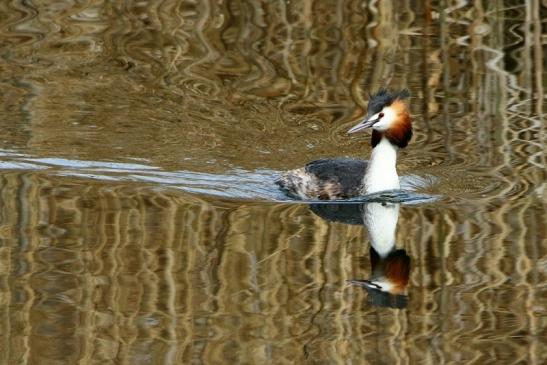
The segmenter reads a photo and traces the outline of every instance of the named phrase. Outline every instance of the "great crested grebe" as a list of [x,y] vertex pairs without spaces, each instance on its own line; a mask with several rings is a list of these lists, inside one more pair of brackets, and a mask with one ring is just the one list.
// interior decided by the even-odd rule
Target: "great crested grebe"
[[296,198],[328,200],[337,199],[344,199],[386,190],[399,189],[399,179],[396,168],[397,149],[406,147],[412,136],[412,127],[408,105],[403,101],[409,97],[409,90],[391,91],[381,89],[370,97],[367,108],[367,115],[364,120],[350,129],[347,133],[354,133],[365,129],[372,128],[371,144],[373,148],[370,161],[347,158],[328,158],[316,160],[309,163],[304,167],[282,173],[276,182],[287,194]]

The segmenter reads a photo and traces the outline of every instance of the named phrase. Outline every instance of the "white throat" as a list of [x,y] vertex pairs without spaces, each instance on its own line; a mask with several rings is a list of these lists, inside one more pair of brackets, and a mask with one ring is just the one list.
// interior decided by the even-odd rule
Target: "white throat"
[[398,175],[396,170],[397,154],[397,147],[390,143],[387,138],[382,138],[381,140],[373,149],[363,181],[366,194],[387,190],[399,189],[400,188]]

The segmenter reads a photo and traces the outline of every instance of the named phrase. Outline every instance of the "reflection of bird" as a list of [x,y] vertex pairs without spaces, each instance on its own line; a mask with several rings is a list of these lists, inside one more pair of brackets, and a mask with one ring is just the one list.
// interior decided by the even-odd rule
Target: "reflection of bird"
[[351,283],[364,287],[369,294],[369,299],[373,305],[401,308],[406,307],[408,300],[406,293],[410,272],[410,259],[405,250],[395,248],[395,235],[400,204],[370,203],[362,206],[363,220],[369,234],[371,242],[370,254],[371,270],[371,277],[367,280],[350,280]]
[[344,158],[320,159],[309,163],[304,167],[285,172],[278,179],[276,183],[291,196],[304,199],[320,199],[324,200],[350,198],[369,193],[399,188],[399,180],[396,168],[397,149],[406,147],[412,136],[412,129],[410,116],[407,104],[403,100],[409,97],[407,89],[395,92],[382,89],[370,97],[367,116],[364,120],[349,130],[349,134],[369,128],[373,129],[371,143],[373,150],[369,161]]
[[349,280],[350,283],[364,287],[368,291],[370,301],[373,305],[385,307],[402,308],[406,307],[408,300],[406,293],[410,271],[410,259],[405,250],[400,249],[391,251],[385,257],[381,257],[372,246],[370,249],[370,256],[372,276],[367,280]]
[[312,212],[323,219],[330,222],[338,222],[351,225],[363,225],[363,219],[362,210],[363,204],[348,204],[330,203],[324,204],[310,204],[309,207]]

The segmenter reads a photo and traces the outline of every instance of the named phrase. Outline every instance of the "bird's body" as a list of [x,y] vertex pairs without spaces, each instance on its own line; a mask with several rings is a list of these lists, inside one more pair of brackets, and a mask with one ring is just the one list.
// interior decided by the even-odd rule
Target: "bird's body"
[[399,189],[399,180],[396,168],[397,150],[407,145],[412,136],[412,129],[407,105],[402,101],[410,95],[406,90],[391,93],[386,90],[381,90],[370,98],[368,108],[368,114],[364,121],[352,128],[348,133],[352,133],[364,129],[373,128],[371,143],[373,150],[369,161],[347,158],[326,158],[310,162],[304,167],[288,171],[282,174],[276,182],[287,194],[293,197],[303,199],[319,199],[323,200],[346,199],[385,190]]
[[293,197],[302,199],[315,198],[323,200],[345,199],[361,195],[361,183],[364,177],[368,162],[363,160],[344,158],[326,158],[309,162],[305,167],[289,171],[282,175],[277,182],[287,193]]

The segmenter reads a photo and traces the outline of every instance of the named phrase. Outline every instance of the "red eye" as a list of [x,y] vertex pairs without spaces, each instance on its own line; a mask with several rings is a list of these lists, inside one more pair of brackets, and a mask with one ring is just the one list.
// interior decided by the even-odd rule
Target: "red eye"
[[382,118],[384,115],[384,113],[382,112],[379,113],[379,118]]

